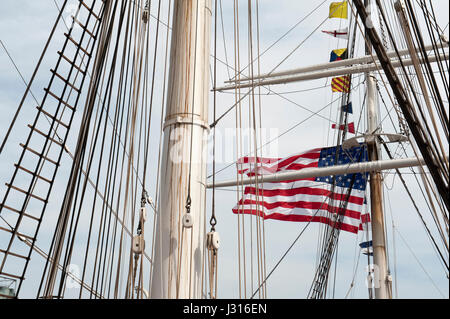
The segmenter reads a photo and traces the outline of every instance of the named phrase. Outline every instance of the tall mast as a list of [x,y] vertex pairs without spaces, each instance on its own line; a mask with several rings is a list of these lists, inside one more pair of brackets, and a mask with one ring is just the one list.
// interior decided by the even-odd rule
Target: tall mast
[[[374,273],[373,283],[375,290],[375,299],[391,299],[388,279],[387,258],[386,253],[384,215],[382,204],[382,183],[381,172],[378,170],[370,173],[370,198],[373,251]],[[368,140],[368,156],[370,161],[377,161],[381,159],[380,146],[375,134],[379,128],[379,118],[377,100],[376,79],[372,72],[365,72],[367,92],[367,101],[366,105],[367,111],[368,134],[373,137]],[[372,46],[368,40],[366,43],[366,54],[370,55],[372,52]],[[370,16],[371,0],[365,0],[366,11]],[[366,28],[373,27],[367,20],[366,22]]]
[[151,298],[202,298],[203,267],[205,240],[206,172],[206,144],[208,133],[209,64],[210,46],[211,12],[211,0],[184,0],[174,2],[174,6],[168,96],[165,115],[163,152],[160,176],[161,183],[157,219],[151,290]]

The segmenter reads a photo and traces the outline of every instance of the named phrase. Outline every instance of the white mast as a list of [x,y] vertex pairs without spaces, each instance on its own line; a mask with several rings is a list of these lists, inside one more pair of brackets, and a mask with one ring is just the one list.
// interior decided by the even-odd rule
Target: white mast
[[[151,290],[151,298],[202,298],[203,267],[205,240],[206,172],[206,144],[208,133],[209,66],[211,15],[210,0],[176,0],[174,6],[168,96],[164,129],[164,139],[162,163],[160,174],[161,182],[156,231]],[[190,204],[186,202],[190,196]]]
[[[370,172],[370,198],[373,250],[374,274],[373,280],[376,299],[391,299],[388,278],[387,260],[385,241],[385,233],[384,216],[382,202],[382,179],[380,171]],[[366,72],[367,98],[367,116],[368,134],[374,137],[368,141],[368,151],[369,161],[377,161],[382,157],[378,140],[375,135],[379,129],[379,118],[377,100],[376,79],[372,72]],[[372,0],[365,0],[366,11],[370,17],[371,4]],[[366,41],[366,54],[371,54],[372,50],[372,46]],[[366,22],[366,28],[373,27],[367,20]]]

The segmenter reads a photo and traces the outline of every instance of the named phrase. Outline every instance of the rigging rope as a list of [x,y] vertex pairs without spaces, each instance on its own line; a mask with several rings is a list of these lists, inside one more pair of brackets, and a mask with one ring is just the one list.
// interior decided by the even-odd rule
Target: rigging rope
[[50,43],[53,37],[60,19],[61,19],[68,0],[64,0],[64,1],[58,14],[57,18],[48,38],[34,71],[29,81],[26,89],[12,120],[5,136],[0,147],[0,154],[1,154],[7,141],[19,114],[27,97],[38,71],[40,68],[43,59],[46,53]]

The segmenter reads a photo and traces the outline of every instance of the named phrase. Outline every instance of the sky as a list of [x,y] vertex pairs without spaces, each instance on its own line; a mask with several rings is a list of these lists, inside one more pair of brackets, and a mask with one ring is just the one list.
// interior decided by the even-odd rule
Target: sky
[[[328,62],[330,50],[346,46],[345,42],[322,34],[320,30],[331,30],[345,27],[347,22],[340,19],[327,19],[329,1],[260,0],[258,6],[260,26],[261,73],[290,69]],[[264,156],[283,157],[306,150],[334,144],[337,133],[330,129],[331,122],[336,121],[338,102],[329,87],[330,79],[321,79],[308,82],[271,86],[271,94],[265,89],[261,89],[261,125],[267,141],[293,127],[293,129],[261,150]],[[413,207],[409,202],[398,178],[393,174],[386,174],[384,182],[384,191],[389,264],[394,280],[394,297],[403,298],[449,298],[448,280]],[[57,14],[54,0],[27,1],[3,0],[0,10],[0,38],[25,79],[30,78]],[[306,298],[315,271],[320,225],[311,224],[268,280],[268,298]],[[234,189],[216,190],[217,230],[221,236],[218,276],[219,298],[238,298],[237,233],[237,221],[231,210],[237,201]],[[359,236],[342,232],[338,252],[334,298],[367,298],[368,294],[365,282],[367,262],[358,250]],[[0,139],[3,137],[24,92],[25,86],[4,49],[0,46],[0,104],[3,112],[0,118]],[[300,223],[265,221],[267,273],[274,267],[306,224]],[[221,62],[234,66],[234,53],[233,10],[232,1],[224,0],[222,4],[223,22],[219,16],[218,43],[218,85],[223,84],[234,73]],[[23,142],[26,125],[34,118],[36,110],[32,99],[28,98],[5,150],[0,156],[0,196],[5,192],[4,182],[9,180],[13,163],[17,160],[19,150],[18,143]],[[233,135],[228,134],[235,128],[235,117],[232,111],[216,126],[219,136],[217,170],[228,167],[216,175],[216,181],[235,179],[234,165],[229,166],[236,157]],[[71,160],[66,156],[63,161],[57,185],[39,236],[38,245],[45,250],[49,244],[48,234],[52,232],[63,193],[58,189],[65,189],[65,178],[70,170]],[[63,37],[64,27],[60,24],[32,88],[39,101],[47,82]],[[22,295],[26,298],[34,298],[36,288],[39,283],[43,262],[40,256],[34,254]],[[248,65],[247,2],[240,2],[240,15],[241,67]],[[360,85],[353,97],[355,123],[360,123],[360,132],[365,130],[364,114],[359,120],[364,98],[363,77],[358,77],[356,83]],[[448,24],[449,1],[433,1],[439,25],[444,29]],[[217,113],[221,114],[234,104],[234,94],[218,93]],[[151,153],[150,170],[151,194],[155,194],[157,151]],[[379,102],[384,132],[391,132],[395,129],[388,120],[386,109]],[[411,175],[404,174],[413,194],[420,193]],[[356,44],[355,56],[364,55],[364,45],[359,39]],[[256,289],[257,281],[248,279],[246,296]],[[155,140],[159,140],[160,128],[154,124],[151,134]],[[162,20],[167,22],[167,2],[163,1]],[[211,191],[207,193],[207,215],[211,213]],[[75,148],[76,134],[72,134],[68,145],[71,150]],[[154,121],[158,123],[162,107],[155,108]],[[156,94],[155,105],[162,104],[162,94]],[[75,117],[74,126],[79,125],[81,114]],[[427,224],[432,225],[431,217],[424,213]],[[297,24],[297,26],[279,41],[280,37]],[[425,203],[419,200],[419,207],[425,211]],[[244,108],[242,118],[248,120],[248,114]],[[157,87],[161,88],[162,80],[158,75]],[[208,175],[213,172],[209,164]],[[151,14],[156,15],[155,5]],[[349,292],[353,279],[355,284]],[[159,58],[164,53],[160,49]],[[248,254],[247,259],[255,258]]]

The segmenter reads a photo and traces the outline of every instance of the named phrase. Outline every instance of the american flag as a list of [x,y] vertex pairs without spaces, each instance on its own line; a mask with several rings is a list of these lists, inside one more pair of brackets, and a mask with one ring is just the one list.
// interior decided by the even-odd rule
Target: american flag
[[[233,209],[234,214],[252,214],[268,219],[301,222],[319,222],[334,226],[337,213],[344,215],[339,228],[345,231],[356,233],[361,229],[361,214],[363,210],[367,178],[368,174],[357,173],[344,175],[328,176],[278,182],[266,182],[258,185],[258,192],[255,185],[245,187],[243,197]],[[342,165],[359,162],[368,161],[366,146],[362,145],[349,149],[345,149],[333,147],[315,149],[283,158],[266,158],[244,157],[239,159],[237,163],[239,174],[244,174],[248,176],[265,175],[302,169],[310,167],[327,167],[335,165]],[[336,159],[336,149],[340,150]]]

